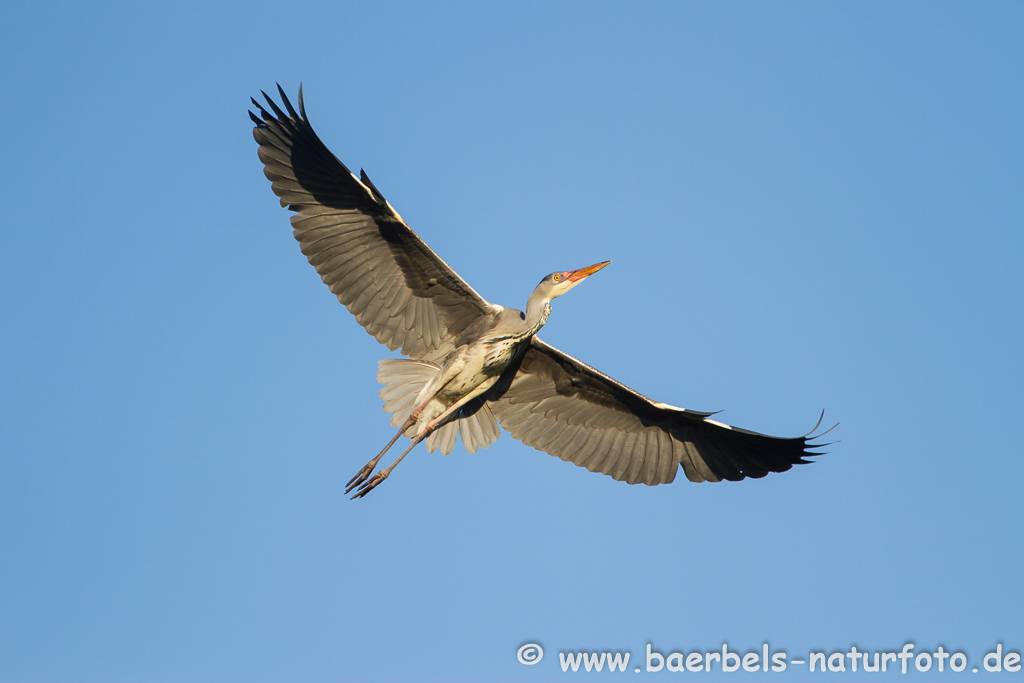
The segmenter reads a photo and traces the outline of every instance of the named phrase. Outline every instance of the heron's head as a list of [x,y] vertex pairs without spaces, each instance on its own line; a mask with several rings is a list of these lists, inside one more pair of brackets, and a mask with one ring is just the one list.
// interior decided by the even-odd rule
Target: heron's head
[[612,261],[607,261],[575,270],[554,272],[548,275],[542,280],[537,289],[543,291],[546,299],[550,300],[564,294],[579,284],[588,277],[608,265]]

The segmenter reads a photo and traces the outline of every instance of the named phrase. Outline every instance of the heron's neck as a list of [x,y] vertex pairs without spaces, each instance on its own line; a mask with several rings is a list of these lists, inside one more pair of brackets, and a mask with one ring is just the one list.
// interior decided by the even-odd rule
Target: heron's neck
[[536,333],[547,321],[551,311],[550,299],[537,291],[533,291],[527,302],[525,317],[525,321],[531,333]]

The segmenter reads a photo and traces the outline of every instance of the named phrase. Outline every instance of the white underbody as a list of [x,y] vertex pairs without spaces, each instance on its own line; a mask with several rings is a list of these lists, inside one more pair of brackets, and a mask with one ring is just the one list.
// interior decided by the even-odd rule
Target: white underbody
[[487,391],[495,384],[512,359],[516,345],[506,342],[477,342],[471,345],[460,347],[447,359],[434,378],[421,389],[416,398],[416,405],[426,404],[413,429],[414,434],[421,434],[429,423],[457,403],[463,405]]
[[450,409],[455,408],[439,427],[425,441],[429,451],[439,450],[448,455],[454,446],[456,434],[461,435],[464,445],[470,453],[490,445],[500,435],[495,418],[486,406],[469,415],[461,412],[461,408],[493,387],[513,358],[516,346],[514,340],[494,340],[458,347],[445,361],[442,367],[422,361],[391,359],[379,361],[378,381],[385,385],[380,394],[385,400],[384,409],[394,414],[391,421],[393,426],[401,427],[417,407],[424,406],[416,421],[404,434],[411,438],[424,433],[431,423]]

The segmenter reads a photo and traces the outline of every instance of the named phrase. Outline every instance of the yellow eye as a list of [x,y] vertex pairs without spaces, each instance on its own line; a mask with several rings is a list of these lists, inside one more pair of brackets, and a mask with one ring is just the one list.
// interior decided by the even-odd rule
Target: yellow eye
[[561,278],[562,277],[558,274],[553,275],[553,279],[555,282],[559,282]]

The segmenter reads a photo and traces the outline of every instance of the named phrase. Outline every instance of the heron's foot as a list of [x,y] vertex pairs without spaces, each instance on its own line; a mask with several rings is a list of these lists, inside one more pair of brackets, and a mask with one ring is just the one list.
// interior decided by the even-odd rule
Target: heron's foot
[[352,499],[361,498],[365,496],[389,476],[391,468],[379,472],[371,479],[360,486],[356,494],[352,496]]
[[375,468],[378,460],[376,459],[364,465],[362,469],[347,483],[345,493],[349,493],[358,486],[367,480]]

